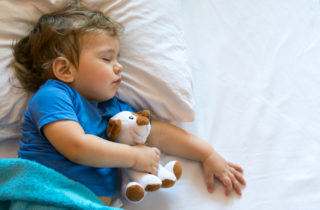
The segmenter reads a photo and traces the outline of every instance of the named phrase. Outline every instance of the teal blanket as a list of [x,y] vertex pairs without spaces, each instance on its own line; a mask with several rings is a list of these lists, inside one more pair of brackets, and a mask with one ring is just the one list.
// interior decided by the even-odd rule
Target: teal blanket
[[108,207],[103,204],[96,195],[83,185],[77,182],[71,180],[59,173],[35,162],[21,159],[0,159],[0,210],[8,209],[17,210],[29,209],[36,210],[51,210],[74,209],[107,210],[118,209],[116,208]]

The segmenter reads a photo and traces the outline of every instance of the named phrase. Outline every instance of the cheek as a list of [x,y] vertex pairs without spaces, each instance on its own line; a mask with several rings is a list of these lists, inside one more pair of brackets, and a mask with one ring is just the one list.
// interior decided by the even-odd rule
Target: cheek
[[107,67],[102,67],[98,70],[100,71],[97,71],[98,75],[97,76],[101,78],[99,79],[106,81],[110,81],[110,82],[114,79],[113,76],[113,72],[111,68]]
[[104,71],[102,75],[101,73],[101,77],[103,78],[101,78],[104,82],[111,83],[112,83],[114,78],[113,77],[112,73],[110,71],[106,71],[105,73]]
[[87,75],[89,79],[90,76],[90,79],[93,84],[91,85],[94,85],[94,83],[101,85],[105,84],[109,84],[113,82],[113,78],[111,73],[110,71],[101,69],[101,70],[91,72],[91,73]]

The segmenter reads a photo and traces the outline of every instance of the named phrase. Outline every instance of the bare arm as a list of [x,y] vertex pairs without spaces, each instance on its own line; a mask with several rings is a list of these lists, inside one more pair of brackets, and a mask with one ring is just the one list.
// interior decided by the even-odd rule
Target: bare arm
[[162,151],[168,154],[174,155],[185,158],[198,161],[203,161],[213,152],[213,148],[204,141],[199,138],[176,126],[171,124],[155,120],[153,120],[152,124],[152,128],[149,136],[147,141],[148,145],[157,147]]
[[61,120],[63,121],[58,121],[48,124],[43,127],[43,132],[47,138],[57,151],[58,151],[69,160],[76,163],[94,167],[114,167],[127,168],[132,167],[138,170],[146,171],[152,173],[156,173],[157,165],[159,161],[159,155],[160,153],[158,149],[140,145],[132,147],[127,145],[104,140],[100,137],[84,133],[84,131],[78,122],[67,120]]
[[213,192],[214,181],[214,177],[216,177],[226,186],[226,195],[229,195],[234,188],[239,195],[241,195],[241,189],[239,183],[245,184],[245,181],[240,173],[243,172],[242,168],[232,163],[227,162],[205,141],[197,137],[174,125],[159,121],[153,120],[151,132],[147,141],[148,145],[158,147],[163,152],[192,160],[200,161],[203,166],[207,187],[209,192]]

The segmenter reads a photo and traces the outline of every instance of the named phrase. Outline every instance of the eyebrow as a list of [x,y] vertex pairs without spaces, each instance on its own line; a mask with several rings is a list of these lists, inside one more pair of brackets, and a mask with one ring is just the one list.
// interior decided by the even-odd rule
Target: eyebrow
[[[115,54],[115,50],[113,49],[109,49],[107,50],[101,50],[101,53],[110,53]],[[118,57],[120,57],[120,51],[117,56]]]
[[107,49],[109,50],[101,50],[101,52],[104,52],[111,53],[109,52],[113,53],[116,51],[112,49]]

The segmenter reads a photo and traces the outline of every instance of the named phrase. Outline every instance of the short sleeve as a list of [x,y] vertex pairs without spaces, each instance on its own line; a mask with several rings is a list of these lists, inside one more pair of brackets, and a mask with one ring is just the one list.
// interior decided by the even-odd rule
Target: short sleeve
[[29,104],[29,108],[30,114],[34,122],[37,126],[39,130],[45,125],[49,123],[61,120],[69,120],[78,121],[77,116],[75,112],[75,108],[72,101],[72,93],[66,87],[57,85],[55,86],[47,86],[43,87],[37,92],[35,94],[32,98]]

